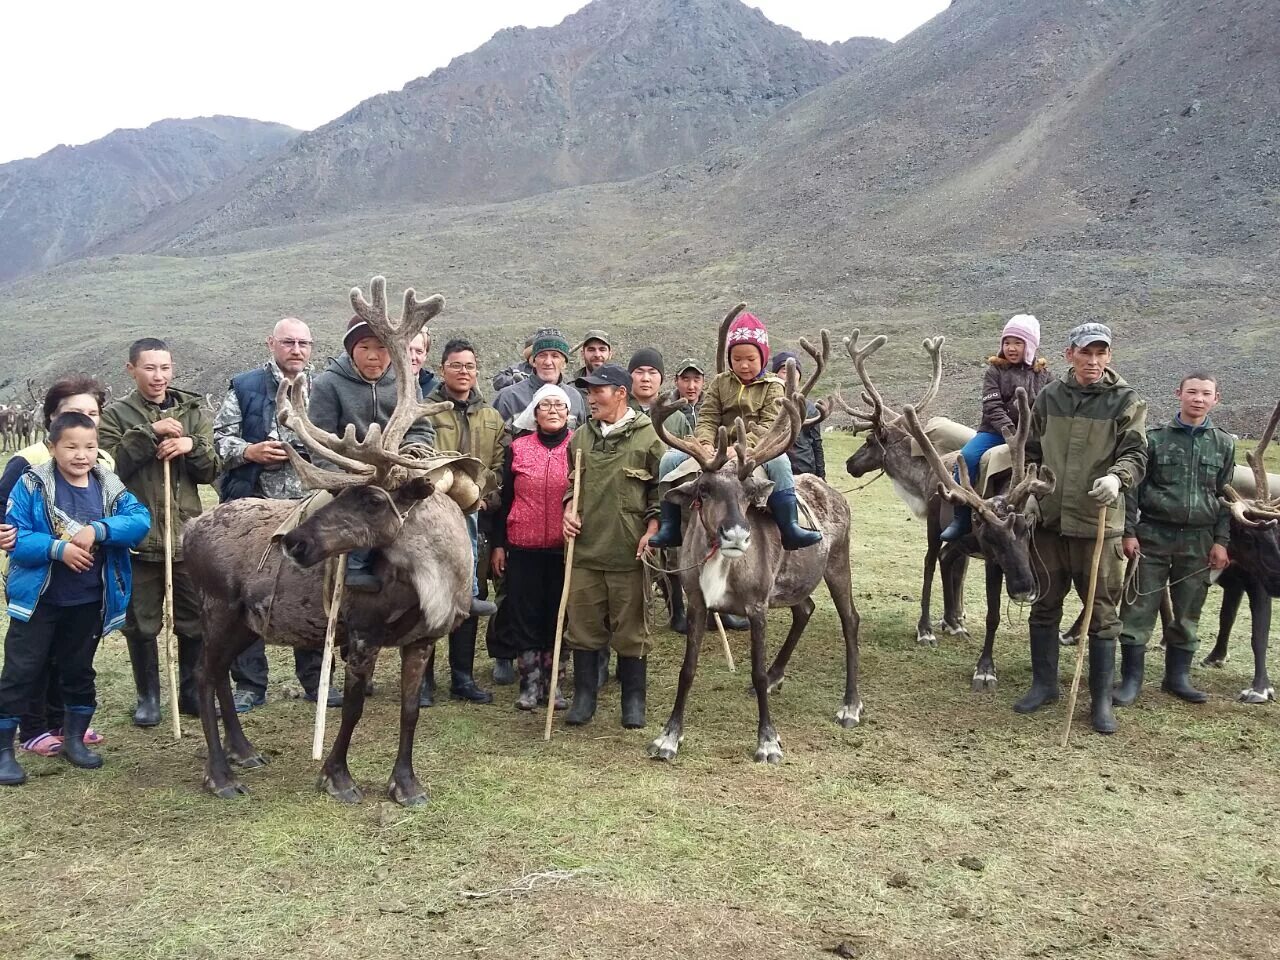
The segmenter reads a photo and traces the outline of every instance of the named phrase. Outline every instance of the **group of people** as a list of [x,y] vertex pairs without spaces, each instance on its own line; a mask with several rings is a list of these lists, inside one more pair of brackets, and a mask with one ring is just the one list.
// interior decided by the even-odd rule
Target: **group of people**
[[[15,750],[62,756],[80,767],[97,767],[93,657],[102,634],[123,628],[137,690],[134,724],[155,726],[161,714],[158,653],[166,553],[160,517],[168,486],[173,518],[172,597],[180,676],[179,712],[198,714],[194,687],[202,640],[198,597],[183,567],[182,525],[202,512],[198,486],[215,483],[222,501],[246,497],[299,499],[309,495],[289,460],[310,452],[275,416],[280,382],[302,376],[310,421],[334,435],[388,422],[397,396],[389,348],[363,320],[353,316],[343,335],[343,353],[312,375],[313,334],[301,319],[282,318],[268,337],[266,362],[234,377],[218,412],[210,419],[199,395],[175,388],[173,354],[163,341],[147,338],[131,345],[126,368],[136,389],[109,405],[97,380],[68,376],[50,387],[43,408],[47,439],[14,455],[0,480],[0,499],[7,503],[0,545],[9,554],[8,607],[11,620],[0,684],[0,785],[24,782]],[[432,371],[429,331],[409,344],[409,365],[420,397],[449,407],[414,424],[405,440],[479,459],[482,499],[467,517],[475,570],[470,616],[448,636],[449,696],[481,704],[493,700],[473,676],[479,618],[489,617],[487,640],[495,684],[520,682],[516,707],[532,711],[563,688],[564,662],[553,663],[552,646],[564,576],[571,577],[565,638],[573,660],[573,701],[565,722],[583,725],[592,719],[615,652],[623,727],[645,724],[649,578],[642,560],[651,551],[680,546],[682,515],[664,492],[687,454],[666,448],[648,415],[670,373],[684,407],[667,415],[662,431],[713,447],[719,427],[772,425],[783,393],[782,367],[794,354],[771,354],[767,327],[751,313],[740,313],[728,330],[724,371],[710,376],[694,357],[670,367],[656,347],[640,348],[622,365],[605,330],[590,330],[574,348],[557,328],[539,328],[525,342],[523,360],[495,374],[491,400],[480,393],[480,354],[466,338],[449,339]],[[1039,350],[1037,319],[1022,314],[1009,321],[983,382],[981,429],[961,453],[973,476],[981,455],[1017,424],[1016,390],[1023,387],[1034,401],[1027,461],[1053,469],[1057,487],[1036,506],[1035,548],[1045,575],[1031,614],[1032,689],[1014,708],[1027,713],[1057,698],[1058,631],[1065,594],[1086,580],[1098,509],[1107,506],[1107,539],[1089,642],[1093,724],[1103,734],[1116,728],[1111,706],[1136,698],[1160,589],[1173,578],[1176,627],[1163,686],[1188,701],[1204,699],[1189,683],[1188,668],[1209,571],[1227,565],[1229,529],[1219,498],[1234,463],[1234,445],[1208,418],[1219,394],[1212,374],[1192,371],[1178,385],[1179,412],[1170,424],[1146,431],[1146,404],[1110,367],[1112,333],[1100,323],[1082,324],[1068,335],[1067,373],[1054,380]],[[787,454],[762,465],[771,483],[768,506],[787,550],[806,550],[822,537],[798,523],[794,474],[826,476],[821,431],[807,426]],[[237,713],[265,705],[268,685],[266,652],[260,642],[241,653],[232,668]],[[340,706],[341,691],[319,689],[321,653],[297,650],[294,670],[306,698]],[[375,593],[382,587],[376,550],[348,555],[346,588]],[[1139,599],[1119,616],[1124,558],[1140,552],[1144,558]],[[944,539],[968,537],[973,520],[960,508]],[[1112,691],[1116,639],[1123,647],[1123,681]],[[434,666],[424,679],[419,702],[435,702]],[[567,541],[576,540],[571,571],[563,563]],[[575,352],[582,365],[566,374]]]

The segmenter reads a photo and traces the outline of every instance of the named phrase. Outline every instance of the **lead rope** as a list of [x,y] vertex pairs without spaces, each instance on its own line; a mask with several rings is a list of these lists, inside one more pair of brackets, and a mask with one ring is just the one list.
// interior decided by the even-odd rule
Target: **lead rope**
[[1131,604],[1141,597],[1151,595],[1186,581],[1212,569],[1208,564],[1201,567],[1182,577],[1168,582],[1159,588],[1147,591],[1141,591],[1137,589],[1138,571],[1142,555],[1139,551],[1132,560],[1123,587],[1122,598],[1124,602]]

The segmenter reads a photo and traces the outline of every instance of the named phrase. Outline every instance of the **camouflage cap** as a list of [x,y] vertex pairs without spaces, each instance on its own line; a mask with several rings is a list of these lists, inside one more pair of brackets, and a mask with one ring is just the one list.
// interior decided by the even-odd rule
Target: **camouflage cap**
[[692,369],[701,375],[705,376],[705,370],[698,360],[692,357],[688,357],[680,361],[675,370],[677,376],[681,375],[686,371]]
[[581,341],[580,346],[584,346],[589,342],[596,339],[612,349],[612,344],[608,334],[604,330],[596,329],[588,329]]
[[1110,347],[1112,343],[1112,330],[1106,325],[1095,322],[1088,322],[1077,326],[1071,329],[1068,334],[1068,346],[1075,348],[1085,347],[1093,343],[1101,342]]

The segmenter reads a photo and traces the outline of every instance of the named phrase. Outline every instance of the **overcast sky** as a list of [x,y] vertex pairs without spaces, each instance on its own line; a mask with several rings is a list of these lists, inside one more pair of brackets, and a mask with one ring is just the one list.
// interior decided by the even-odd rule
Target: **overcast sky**
[[[497,30],[512,25],[549,26],[585,5],[585,0],[472,0],[464,2],[364,0],[340,4],[229,0],[217,4],[146,0],[9,0],[4,6],[5,51],[0,57],[0,162],[40,154],[60,143],[86,143],[120,127],[141,127],[163,118],[224,114],[276,121],[306,130],[324,124],[370,96],[397,88],[487,41]],[[830,42],[863,35],[897,40],[947,6],[949,0],[752,0],[771,20],[790,26],[810,38]]]

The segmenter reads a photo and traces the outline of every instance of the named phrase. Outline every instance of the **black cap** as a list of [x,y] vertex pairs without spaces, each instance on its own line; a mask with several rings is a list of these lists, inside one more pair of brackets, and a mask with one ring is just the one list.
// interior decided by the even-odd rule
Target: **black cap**
[[609,363],[601,366],[589,375],[577,378],[574,385],[581,389],[592,386],[607,386],[631,388],[631,378],[628,372],[616,364]]

